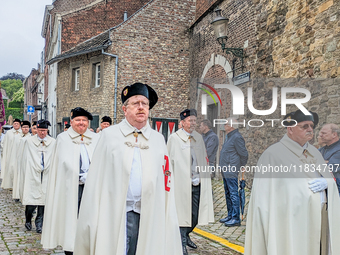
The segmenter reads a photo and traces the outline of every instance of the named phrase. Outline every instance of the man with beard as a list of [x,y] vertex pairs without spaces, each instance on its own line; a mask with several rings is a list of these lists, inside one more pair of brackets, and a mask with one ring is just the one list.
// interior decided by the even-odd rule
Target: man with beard
[[306,254],[311,255],[340,254],[340,243],[338,239],[340,235],[340,201],[335,181],[322,156],[316,148],[307,142],[313,138],[313,130],[318,123],[318,115],[312,111],[305,115],[300,109],[285,116],[283,123],[287,128],[286,134],[281,140],[268,148],[261,156],[258,162],[253,184],[247,217],[245,248],[245,255],[269,255]]
[[22,204],[26,206],[25,212],[26,220],[25,226],[27,230],[32,230],[32,224],[31,222],[34,210],[37,208],[37,215],[35,219],[36,232],[41,234],[43,221],[45,200],[47,185],[51,167],[51,162],[54,149],[55,139],[47,136],[48,126],[50,126],[50,122],[46,120],[39,120],[37,124],[37,135],[29,137],[25,140],[20,170],[20,186],[22,189]]
[[66,255],[73,254],[76,229],[77,219],[80,205],[89,167],[92,160],[93,151],[97,143],[97,136],[88,129],[89,121],[93,119],[92,114],[80,107],[71,110],[71,127],[65,132],[58,135],[56,142],[56,146],[47,190],[44,223],[44,230],[42,234],[42,240],[43,248],[53,249],[60,244],[63,248]]
[[17,119],[15,119],[13,123],[13,129],[10,130],[6,133],[5,137],[2,142],[3,154],[3,156],[1,160],[1,177],[2,179],[1,188],[6,189],[12,189],[13,185],[13,173],[10,169],[10,162],[11,154],[13,153],[17,153],[16,151],[12,151],[15,136],[20,135],[22,132],[20,128],[21,126],[21,120]]
[[31,126],[30,122],[25,120],[20,123],[22,124],[21,125],[22,135],[18,136],[16,136],[14,142],[13,147],[13,151],[17,151],[19,153],[13,153],[11,154],[10,167],[12,169],[13,173],[13,189],[12,198],[17,202],[18,202],[20,197],[19,192],[20,176],[19,172],[22,156],[24,145],[27,136],[28,137],[32,135],[28,132]]
[[195,130],[197,115],[196,109],[186,109],[180,113],[180,117],[182,125],[182,129],[180,129],[170,136],[167,145],[168,146],[170,162],[174,173],[175,195],[176,207],[179,221],[182,243],[182,250],[184,255],[188,254],[186,246],[196,249],[197,245],[191,240],[189,235],[197,225],[204,225],[214,221],[214,217],[212,193],[211,179],[209,171],[205,171],[208,167],[208,161],[204,142],[202,136]]
[[181,253],[181,245],[173,191],[170,183],[171,171],[169,164],[165,142],[163,136],[151,128],[148,122],[149,111],[156,103],[158,99],[156,92],[148,85],[139,82],[124,88],[121,95],[125,119],[117,125],[107,128],[101,132],[101,137],[95,150],[86,188],[79,215],[75,248],[75,255],[120,255],[124,254],[131,255],[177,255]]

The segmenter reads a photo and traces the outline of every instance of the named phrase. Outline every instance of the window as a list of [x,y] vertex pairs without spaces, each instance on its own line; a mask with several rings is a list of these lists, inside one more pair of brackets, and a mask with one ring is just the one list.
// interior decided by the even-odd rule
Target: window
[[79,91],[80,77],[80,68],[75,68],[74,70],[73,68],[73,73],[74,89],[75,91]]
[[99,126],[99,116],[97,115],[93,115],[93,119],[90,123],[90,129],[91,127],[94,131],[95,133],[96,131]]
[[96,63],[98,64],[95,64],[95,87],[99,87],[100,85],[100,75],[101,67],[100,63]]

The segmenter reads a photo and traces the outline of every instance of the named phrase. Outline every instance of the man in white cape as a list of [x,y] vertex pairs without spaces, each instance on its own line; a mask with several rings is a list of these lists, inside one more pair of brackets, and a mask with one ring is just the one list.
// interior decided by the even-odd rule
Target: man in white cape
[[12,153],[17,153],[16,151],[12,151],[15,136],[20,135],[22,132],[20,128],[21,124],[21,120],[17,119],[14,119],[13,126],[12,130],[7,131],[5,137],[2,141],[2,150],[1,169],[0,178],[2,179],[1,188],[6,189],[12,189],[13,187],[13,171],[11,171],[10,166],[9,168],[10,162],[10,158]]
[[13,186],[12,197],[17,203],[19,200],[20,196],[19,192],[20,180],[20,172],[19,174],[20,165],[23,153],[24,145],[26,138],[30,137],[31,135],[29,132],[31,125],[29,121],[25,120],[21,122],[21,126],[22,134],[18,136],[15,136],[13,147],[13,151],[17,151],[17,153],[11,153],[10,166],[8,167],[13,168]]
[[63,248],[66,255],[73,254],[78,213],[83,191],[92,157],[94,149],[97,143],[97,135],[88,130],[89,120],[93,119],[92,114],[80,107],[71,110],[71,127],[65,132],[58,135],[56,142],[55,154],[53,159],[48,186],[46,200],[45,213],[43,225],[42,240],[43,248],[53,249],[60,244]]
[[152,129],[148,123],[149,110],[155,105],[158,99],[156,92],[148,84],[136,83],[123,89],[122,94],[123,110],[126,118],[117,125],[112,126],[103,130],[94,154],[80,210],[74,254],[79,255],[177,255],[181,254],[181,244],[173,190],[170,182],[171,174],[171,168],[169,168],[168,154],[163,136]]
[[174,178],[175,199],[181,234],[183,254],[187,254],[187,245],[191,248],[196,249],[197,245],[191,240],[189,235],[197,225],[205,225],[210,222],[214,222],[214,215],[211,180],[210,173],[208,168],[209,164],[205,146],[202,136],[194,130],[196,125],[197,113],[195,109],[186,109],[180,113],[182,128],[170,136],[167,145]]
[[313,130],[318,122],[318,115],[312,112],[308,115],[299,110],[285,116],[283,124],[288,127],[286,135],[277,143],[271,146],[263,153],[258,162],[253,184],[247,217],[245,248],[245,255],[311,255],[340,254],[340,244],[339,240],[340,234],[340,200],[335,181],[321,154],[315,147],[307,142],[313,138]]
[[50,122],[46,120],[39,120],[37,124],[37,135],[32,136],[25,139],[23,153],[19,168],[20,174],[20,191],[22,188],[22,204],[25,205],[25,217],[26,219],[25,226],[27,230],[32,230],[32,224],[31,222],[34,210],[37,209],[37,214],[35,219],[36,233],[42,233],[42,228],[44,213],[44,208],[46,197],[46,193],[54,149],[55,139],[47,135],[48,131],[48,126],[50,126]]

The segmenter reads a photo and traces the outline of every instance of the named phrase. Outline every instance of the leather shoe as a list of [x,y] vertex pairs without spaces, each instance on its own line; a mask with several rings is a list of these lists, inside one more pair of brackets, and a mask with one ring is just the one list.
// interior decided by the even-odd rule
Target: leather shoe
[[188,234],[187,239],[187,246],[188,246],[193,249],[197,249],[197,246],[190,238]]
[[25,225],[26,229],[30,231],[32,228],[32,226],[30,222],[26,222]]
[[230,216],[228,216],[219,220],[220,223],[224,223],[231,220],[233,218]]
[[36,232],[38,233],[42,233],[42,228],[36,228]]
[[231,227],[236,226],[240,226],[241,224],[240,220],[231,219],[231,220],[224,223],[226,225],[224,226]]
[[183,255],[188,255],[188,252],[186,246],[182,246],[183,248]]

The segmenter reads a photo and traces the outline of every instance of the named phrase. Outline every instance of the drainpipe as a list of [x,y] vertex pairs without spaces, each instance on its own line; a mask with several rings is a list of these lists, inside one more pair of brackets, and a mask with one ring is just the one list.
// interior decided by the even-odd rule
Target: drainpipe
[[119,59],[117,55],[111,54],[104,51],[104,49],[102,49],[102,53],[103,55],[107,55],[116,59],[115,66],[115,78],[114,95],[114,124],[116,124],[117,120],[117,85],[118,69],[118,59]]

